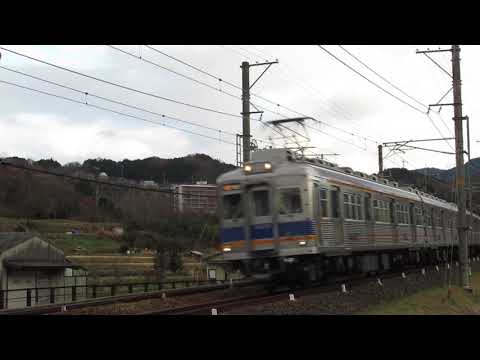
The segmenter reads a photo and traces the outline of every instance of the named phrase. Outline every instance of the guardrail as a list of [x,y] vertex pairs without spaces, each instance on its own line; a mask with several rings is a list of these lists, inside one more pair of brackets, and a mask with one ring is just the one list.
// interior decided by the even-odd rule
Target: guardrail
[[195,287],[206,285],[224,284],[228,280],[192,280],[165,281],[163,282],[148,282],[126,283],[73,285],[69,286],[43,287],[0,290],[0,314],[7,309],[17,309],[28,308],[45,305],[74,303],[78,301],[92,299],[114,297],[121,295],[144,293]]

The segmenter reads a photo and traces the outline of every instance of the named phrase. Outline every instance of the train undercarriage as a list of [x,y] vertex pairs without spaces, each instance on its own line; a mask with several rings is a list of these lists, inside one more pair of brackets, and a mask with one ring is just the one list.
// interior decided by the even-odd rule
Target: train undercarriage
[[[454,261],[458,261],[458,247],[449,247],[404,249],[377,251],[354,252],[340,255],[328,254],[306,255],[287,257],[272,257],[258,258],[251,260],[240,261],[230,264],[234,270],[239,270],[248,277],[268,278],[267,287],[271,291],[274,287],[287,286],[293,289],[301,287],[308,287],[317,282],[325,281],[334,276],[362,275],[369,276],[377,275],[391,271],[400,271],[410,267],[431,266]],[[471,257],[480,255],[480,247],[472,246],[469,251]]]

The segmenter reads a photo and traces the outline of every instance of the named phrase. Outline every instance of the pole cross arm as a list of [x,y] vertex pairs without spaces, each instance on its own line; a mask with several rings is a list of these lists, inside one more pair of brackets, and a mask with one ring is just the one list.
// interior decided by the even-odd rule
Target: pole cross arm
[[250,85],[249,90],[256,84],[265,73],[271,66],[271,65],[276,64],[279,62],[277,61],[273,62],[268,62],[264,63],[254,64],[249,65],[250,67],[253,66],[264,65],[268,65],[266,68],[254,82]]

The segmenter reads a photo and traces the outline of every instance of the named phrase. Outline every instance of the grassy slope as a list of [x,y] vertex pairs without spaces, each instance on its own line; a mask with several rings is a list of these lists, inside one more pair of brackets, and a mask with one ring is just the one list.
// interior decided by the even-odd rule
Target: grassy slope
[[359,313],[361,315],[480,315],[480,274],[474,274],[472,277],[472,284],[473,292],[471,295],[458,287],[453,287],[450,298],[447,297],[447,289],[441,288],[431,289],[417,293],[395,301],[373,307]]

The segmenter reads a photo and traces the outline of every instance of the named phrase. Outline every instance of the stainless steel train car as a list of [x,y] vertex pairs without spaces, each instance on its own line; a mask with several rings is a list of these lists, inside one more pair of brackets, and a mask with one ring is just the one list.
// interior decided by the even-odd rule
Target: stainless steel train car
[[[316,280],[332,272],[376,272],[413,263],[423,262],[434,263],[455,255],[458,243],[456,224],[456,205],[411,188],[404,188],[383,178],[353,171],[322,160],[298,158],[287,149],[258,150],[252,154],[252,160],[240,168],[221,175],[217,180],[221,226],[221,239],[222,260],[229,263],[231,267],[252,274],[262,273],[279,274],[293,273],[295,277],[302,276],[308,281]],[[480,216],[468,214],[471,229],[468,233],[469,244],[474,254],[480,242]]]

